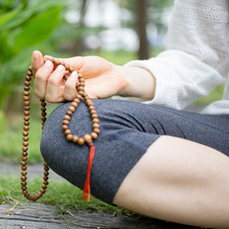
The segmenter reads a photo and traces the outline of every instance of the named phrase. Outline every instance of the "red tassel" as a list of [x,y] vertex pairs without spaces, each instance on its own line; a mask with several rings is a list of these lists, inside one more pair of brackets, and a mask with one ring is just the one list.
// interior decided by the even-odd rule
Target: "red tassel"
[[92,146],[91,144],[90,149],[89,159],[88,163],[87,174],[85,183],[82,196],[83,200],[87,200],[88,203],[90,200],[90,181],[91,169],[93,161],[95,148],[93,144]]

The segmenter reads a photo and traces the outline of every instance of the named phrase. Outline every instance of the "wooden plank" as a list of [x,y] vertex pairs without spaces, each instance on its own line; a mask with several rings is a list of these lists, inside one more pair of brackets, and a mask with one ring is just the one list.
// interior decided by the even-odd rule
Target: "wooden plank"
[[70,211],[64,214],[58,213],[57,209],[54,206],[45,204],[35,203],[18,206],[9,205],[4,203],[5,204],[0,204],[0,229],[68,229],[134,229],[189,229],[193,229],[194,227],[185,226],[148,218],[142,218],[138,219],[122,215],[117,215],[115,216],[111,214],[102,212],[94,212]]

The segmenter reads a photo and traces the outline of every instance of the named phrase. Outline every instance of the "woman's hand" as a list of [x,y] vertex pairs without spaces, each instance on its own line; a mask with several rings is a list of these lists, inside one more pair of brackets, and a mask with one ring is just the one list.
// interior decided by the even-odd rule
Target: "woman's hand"
[[[89,56],[85,57],[75,57],[63,59],[59,58],[59,60],[63,60],[67,64],[78,70],[83,76],[85,80],[85,89],[90,98],[106,98],[114,95],[133,96],[138,96],[144,98],[153,97],[154,91],[154,83],[152,75],[146,70],[134,67],[123,67],[115,65],[108,61],[100,57],[94,56]],[[60,102],[73,100],[77,94],[76,87],[78,81],[78,77],[76,71],[73,72],[66,81],[63,78],[65,74],[65,69],[61,64],[57,67],[50,61],[51,57],[49,56],[45,56],[46,61],[44,61],[42,54],[38,51],[34,51],[32,58],[32,67],[35,78],[35,93],[38,98],[43,98],[49,102]],[[139,80],[139,73],[141,76],[141,80]],[[146,88],[150,88],[149,92]],[[150,89],[151,85],[153,89]]]

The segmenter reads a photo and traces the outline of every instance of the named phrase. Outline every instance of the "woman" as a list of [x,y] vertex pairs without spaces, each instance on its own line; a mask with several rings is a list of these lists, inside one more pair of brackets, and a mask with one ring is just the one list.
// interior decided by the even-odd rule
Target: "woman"
[[[101,133],[95,143],[95,155],[91,172],[91,191],[94,196],[103,200],[148,216],[174,222],[199,226],[219,228],[229,228],[229,222],[229,111],[229,95],[228,60],[229,46],[228,42],[229,2],[225,0],[189,0],[185,1],[176,0],[168,34],[168,49],[160,54],[155,58],[143,61],[133,61],[124,66],[117,66],[99,57],[75,57],[62,60],[78,70],[86,80],[86,90],[88,94],[94,101],[100,119]],[[41,144],[41,150],[45,160],[53,170],[78,187],[83,188],[87,169],[88,153],[88,146],[79,146],[67,141],[61,127],[61,121],[70,103],[65,103],[52,113],[45,124]],[[57,102],[72,101],[77,94],[75,87],[78,80],[77,72],[73,72],[67,81],[62,80],[66,70],[60,65],[55,69],[51,61],[43,61],[42,54],[38,51],[34,51],[32,59],[32,65],[35,76],[35,93],[37,97],[44,98],[49,102]],[[223,99],[207,106],[200,114],[181,111],[199,97],[207,95],[213,88],[222,83],[226,83]],[[86,106],[82,102],[72,117],[70,128],[76,135],[83,135],[90,130],[91,120]],[[140,103],[118,100],[109,100],[103,99],[115,95],[139,97],[149,101],[145,103]]]

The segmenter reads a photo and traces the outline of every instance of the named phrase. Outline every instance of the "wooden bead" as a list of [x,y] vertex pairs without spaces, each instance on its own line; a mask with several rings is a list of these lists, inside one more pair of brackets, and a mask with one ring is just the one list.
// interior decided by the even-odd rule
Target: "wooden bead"
[[92,121],[94,123],[99,123],[99,119],[97,118],[93,118]]
[[28,101],[30,99],[29,96],[25,96],[23,97],[24,101]]
[[69,71],[72,72],[74,71],[74,68],[70,67],[69,66]]
[[[28,190],[27,189],[27,187],[24,186],[20,188],[23,190],[24,191]],[[24,182],[26,181],[21,181]]]
[[68,115],[65,115],[64,118],[64,120],[70,120],[72,118]]
[[75,98],[74,101],[75,103],[79,104],[80,103],[80,99],[79,98]]
[[32,77],[31,79],[31,76],[27,75],[25,79],[25,81],[31,81]]
[[28,141],[29,139],[29,137],[28,136],[24,136],[23,139],[23,141]]
[[27,182],[25,181],[21,181],[21,185],[24,186],[28,185],[27,184]]
[[25,121],[29,121],[30,119],[30,117],[29,116],[25,116],[24,119]]
[[27,157],[28,155],[27,151],[23,151],[22,153],[22,157]]
[[24,157],[21,158],[23,159],[21,160],[26,162],[27,161],[27,157],[22,156]]
[[24,111],[24,115],[27,116],[31,115],[30,114],[30,112],[28,111]]
[[41,107],[40,110],[42,111],[46,111],[46,107]]
[[95,113],[91,115],[91,118],[98,118],[98,115]]
[[30,81],[25,81],[24,85],[28,87],[32,84],[31,83]]
[[79,138],[78,140],[78,144],[81,145],[83,145],[85,143],[84,138]]
[[65,68],[68,72],[69,70],[69,65],[67,64],[65,64]]
[[86,142],[90,142],[92,139],[91,135],[87,134],[85,135],[84,136],[84,141]]
[[73,106],[69,106],[68,110],[72,112],[76,111],[75,110],[75,107]]
[[60,61],[57,59],[55,59],[54,62],[55,65],[60,65]]
[[28,76],[32,76],[33,75],[32,71],[28,71],[27,74]]
[[28,131],[29,130],[29,126],[24,126],[23,129],[24,131]]
[[25,86],[24,89],[24,91],[29,91],[30,89],[30,87],[29,86]]
[[80,86],[79,85],[78,90],[84,92],[84,87],[82,86]]
[[79,139],[80,138],[76,135],[73,135],[72,141],[75,143],[77,143]]
[[92,101],[91,100],[87,100],[86,103],[88,106],[93,105],[94,105]]
[[91,115],[96,114],[97,114],[96,110],[91,110],[89,111]]
[[30,124],[29,121],[24,121],[24,125],[27,126],[31,125]]
[[27,190],[23,190],[22,194],[23,192],[23,196],[24,195],[28,194],[28,191]]
[[24,146],[22,147],[22,151],[25,151],[23,152],[28,151],[28,147]]
[[45,175],[43,178],[44,181],[47,181],[48,179],[47,175],[46,177]]
[[27,157],[28,153],[27,152],[23,152],[22,155],[23,157]]
[[25,171],[27,170],[27,166],[21,166],[21,168],[24,172]]
[[27,172],[26,171],[22,171],[21,174],[22,176],[26,176],[27,174]]
[[100,133],[100,129],[99,128],[95,128],[94,130],[93,128],[93,133],[94,131],[97,135],[98,134]]
[[93,139],[97,139],[98,138],[98,134],[94,132],[92,132],[91,135]]
[[69,120],[65,120],[65,118],[62,122],[63,125],[69,125]]
[[99,123],[93,123],[92,127],[95,128],[99,128],[100,127]]
[[28,136],[29,132],[27,131],[23,131],[22,135],[23,133],[23,136]]
[[77,94],[76,99],[77,97],[80,101],[82,98],[83,97],[79,94]]
[[62,125],[62,129],[65,130],[69,128],[69,126],[67,125]]
[[71,131],[70,129],[66,129],[64,132],[66,136],[73,133]]
[[27,106],[31,105],[30,104],[30,101],[24,101],[24,105]]
[[45,111],[42,111],[41,114],[44,118],[47,114]]
[[68,134],[66,137],[68,141],[71,141],[73,139],[73,135],[72,134]]
[[45,171],[49,171],[49,168],[47,164],[45,162],[44,165],[44,169]]
[[72,102],[71,106],[76,107],[74,108],[78,107],[78,103],[74,102]]
[[67,115],[72,116],[73,112],[68,110],[66,113]]
[[28,180],[27,179],[27,177],[25,176],[21,176],[21,180],[24,181]]
[[[27,157],[25,161],[22,160],[21,163],[22,166],[26,166],[27,162]],[[24,158],[24,157],[23,156],[23,158]]]
[[46,189],[47,187],[48,186],[43,184],[42,187],[42,189]]
[[24,91],[23,95],[24,93],[24,96],[27,96],[31,93],[28,91]]
[[95,110],[95,106],[93,105],[89,105],[88,108],[90,110]]
[[79,91],[78,93],[82,96],[84,96],[85,92],[83,91]]

